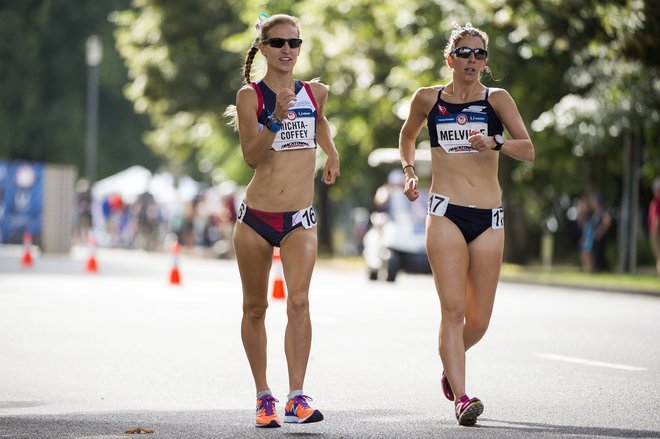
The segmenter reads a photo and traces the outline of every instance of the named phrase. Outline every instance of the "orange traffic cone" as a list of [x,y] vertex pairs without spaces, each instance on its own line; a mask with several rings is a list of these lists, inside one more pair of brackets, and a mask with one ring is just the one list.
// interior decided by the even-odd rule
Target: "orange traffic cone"
[[273,260],[272,277],[273,281],[272,286],[272,299],[285,299],[286,296],[285,291],[285,284],[284,280],[282,264],[281,265],[280,249],[277,247],[275,247],[273,255]]
[[178,266],[178,258],[180,250],[180,246],[177,240],[171,245],[171,250],[173,261],[172,268],[170,272],[170,285],[178,285],[181,283],[180,274]]
[[33,264],[33,260],[31,252],[32,242],[32,237],[31,233],[26,231],[23,235],[23,241],[24,249],[22,259],[22,267],[31,267]]
[[95,237],[90,233],[88,237],[88,244],[89,256],[87,260],[86,267],[86,272],[94,273],[98,271],[98,266],[95,254],[96,254],[96,247],[97,243]]

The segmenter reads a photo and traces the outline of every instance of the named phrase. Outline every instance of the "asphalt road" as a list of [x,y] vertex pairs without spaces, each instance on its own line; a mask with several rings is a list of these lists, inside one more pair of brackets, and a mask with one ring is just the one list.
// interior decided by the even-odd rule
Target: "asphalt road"
[[[468,352],[468,393],[484,400],[485,410],[476,427],[457,427],[450,403],[442,397],[440,386],[441,365],[437,353],[439,306],[430,275],[401,275],[396,283],[370,282],[363,271],[318,264],[312,284],[311,301],[314,338],[305,389],[327,418],[324,422],[265,431],[254,428],[254,387],[240,339],[241,295],[235,262],[184,257],[180,261],[182,285],[168,285],[172,259],[167,255],[102,250],[98,252],[99,273],[85,273],[85,251],[66,256],[40,256],[31,268],[20,268],[20,249],[0,247],[0,438],[126,438],[125,430],[136,427],[155,429],[154,438],[221,438],[304,436],[339,438],[578,438],[660,438],[660,301],[658,297],[532,285],[501,283],[489,332],[479,345]],[[269,381],[282,413],[288,387],[283,349],[286,303],[273,300],[268,312]]]

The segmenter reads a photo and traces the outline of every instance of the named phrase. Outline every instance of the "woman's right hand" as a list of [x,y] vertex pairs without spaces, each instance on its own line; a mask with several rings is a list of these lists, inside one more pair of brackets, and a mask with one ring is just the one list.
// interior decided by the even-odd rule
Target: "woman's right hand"
[[289,109],[295,105],[296,97],[295,93],[292,89],[284,88],[276,96],[276,103],[275,108],[273,114],[281,120],[284,120]]
[[418,184],[418,179],[416,175],[410,177],[406,176],[405,184],[404,189],[404,194],[411,202],[416,200],[420,196],[418,189],[417,190]]

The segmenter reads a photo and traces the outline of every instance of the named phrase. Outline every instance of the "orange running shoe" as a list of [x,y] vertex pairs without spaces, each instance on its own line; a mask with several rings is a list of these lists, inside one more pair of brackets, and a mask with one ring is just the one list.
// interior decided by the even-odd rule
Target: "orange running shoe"
[[281,426],[280,420],[277,416],[275,406],[275,402],[280,402],[270,394],[266,394],[259,399],[257,399],[256,418],[255,426],[262,428],[276,428]]
[[298,395],[288,400],[285,409],[285,423],[296,423],[300,424],[318,422],[323,420],[324,418],[320,411],[317,410],[310,407],[308,403],[312,398],[305,395]]

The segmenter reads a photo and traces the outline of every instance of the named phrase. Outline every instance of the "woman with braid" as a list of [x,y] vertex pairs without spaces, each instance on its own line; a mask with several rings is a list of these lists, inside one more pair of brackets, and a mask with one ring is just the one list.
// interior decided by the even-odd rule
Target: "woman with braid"
[[[321,82],[305,82],[294,79],[293,73],[302,45],[298,21],[295,17],[280,14],[268,17],[261,13],[257,29],[259,33],[245,59],[244,68],[245,85],[238,91],[236,105],[229,108],[226,114],[233,117],[233,124],[238,130],[243,157],[254,173],[239,211],[233,240],[243,289],[243,315],[241,329],[242,339],[255,382],[257,395],[256,427],[280,427],[280,420],[276,413],[275,400],[266,378],[267,351],[266,346],[265,313],[268,306],[268,283],[274,248],[279,246],[285,281],[288,287],[287,310],[288,321],[285,332],[285,352],[288,366],[289,392],[284,421],[292,423],[309,423],[324,420],[321,412],[310,407],[311,398],[303,393],[303,385],[310,352],[312,331],[308,298],[310,283],[317,255],[316,215],[312,207],[317,143],[327,156],[323,171],[322,182],[333,185],[340,172],[338,155],[324,111],[329,89]],[[250,76],[251,65],[258,51],[266,60],[267,68],[262,80],[252,82]]]
[[[412,99],[409,114],[400,132],[399,146],[405,181],[404,193],[411,202],[419,197],[418,179],[415,173],[415,140],[425,124],[429,131],[432,160],[432,179],[427,210],[426,247],[440,301],[441,318],[439,340],[439,353],[445,370],[440,377],[444,396],[454,403],[454,413],[459,425],[474,425],[485,408],[480,399],[466,395],[466,351],[484,336],[491,318],[504,249],[504,214],[498,177],[498,163],[502,154],[521,161],[532,161],[535,155],[534,147],[514,100],[505,89],[485,87],[479,80],[488,63],[488,35],[468,23],[463,27],[456,25],[444,51],[445,62],[453,74],[449,84],[418,88]],[[508,131],[508,139],[503,137],[504,129]]]

